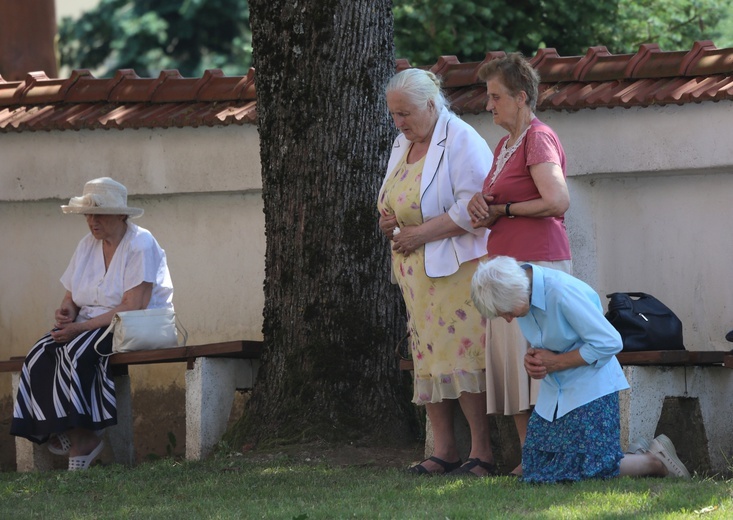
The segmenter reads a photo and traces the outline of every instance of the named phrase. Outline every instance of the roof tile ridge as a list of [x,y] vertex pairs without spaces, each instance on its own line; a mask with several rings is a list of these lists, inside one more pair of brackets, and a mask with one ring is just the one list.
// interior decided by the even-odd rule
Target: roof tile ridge
[[46,80],[50,79],[45,73],[44,71],[33,71],[27,73],[25,79],[19,83],[12,97],[12,103],[20,105],[22,101],[30,90],[35,86],[38,81]]
[[133,70],[129,69],[118,70],[114,77],[110,78],[96,78],[89,69],[73,69],[70,78],[74,80],[64,92],[64,102],[73,103],[89,103],[108,102],[110,94],[118,83],[128,74],[136,76]]
[[150,98],[149,101],[153,103],[169,103],[174,102],[178,103],[183,102],[189,103],[198,101],[203,88],[208,84],[213,77],[223,76],[223,72],[218,69],[207,70],[201,78],[184,78],[176,69],[162,70],[156,81],[152,83],[149,89]]
[[534,57],[529,59],[529,63],[536,69],[540,77],[540,81],[544,83],[557,83],[575,81],[573,71],[582,57],[576,56],[560,56],[555,48],[543,48],[538,50]]
[[131,103],[136,103],[150,101],[151,97],[151,89],[154,90],[158,86],[153,84],[160,81],[160,75],[158,79],[144,78],[140,77],[133,69],[119,69],[112,78],[110,87],[107,91],[107,101],[118,104]]
[[633,78],[638,71],[644,64],[650,60],[652,54],[663,52],[658,44],[650,43],[640,44],[639,50],[630,59],[624,72],[625,78]]
[[69,89],[78,81],[82,78],[94,78],[92,72],[88,69],[73,69],[68,79],[66,80],[64,93],[68,92]]
[[485,55],[483,60],[479,62],[475,63],[475,84],[482,84],[481,80],[478,78],[478,74],[482,67],[486,64],[494,60],[499,59],[506,57],[507,53],[504,51],[488,51]]
[[256,99],[255,86],[255,68],[250,68],[246,76],[227,76],[217,69],[210,69],[205,72],[199,83],[197,83],[196,93],[192,101],[208,103],[210,102],[231,101],[247,100],[248,101]]
[[700,57],[696,60],[694,64],[690,64],[686,72],[690,76],[702,76],[720,74],[727,76],[733,76],[733,48],[726,48],[720,49],[711,47],[707,47],[701,51]]
[[153,80],[147,90],[147,97],[146,101],[153,102],[157,91],[161,89],[165,90],[165,85],[172,85],[168,82],[174,82],[177,80],[184,80],[184,78],[177,69],[165,69],[160,71],[158,77]]
[[480,62],[469,62],[461,63],[457,61],[453,62],[446,61],[442,67],[440,73],[443,89],[453,89],[466,87],[470,87],[476,85],[483,85],[483,82],[479,79],[478,74],[481,67],[493,59],[503,57],[505,53],[493,53],[490,60],[486,58]]
[[428,70],[432,72],[437,76],[442,76],[447,73],[450,69],[452,65],[461,64],[456,55],[441,55],[438,60],[434,65],[430,66]]
[[716,49],[711,41],[696,42],[691,51],[662,51],[658,44],[642,44],[637,52],[631,59],[625,71],[626,77],[631,79],[654,78],[673,78],[689,76],[689,71],[704,53]]
[[242,77],[242,78],[236,86],[234,90],[236,95],[236,99],[243,100],[256,100],[256,76],[254,67],[250,67],[246,75]]
[[205,87],[211,83],[216,81],[218,78],[225,77],[225,75],[221,69],[206,69],[203,75],[197,83],[194,90],[193,96],[193,100],[199,102],[203,100],[207,100],[207,96],[205,94]]
[[65,79],[61,78],[48,78],[44,72],[37,72],[29,73],[24,81],[22,86],[15,91],[14,101],[27,105],[44,105],[61,102],[65,101],[66,94],[79,79],[86,75],[91,75],[90,71],[84,70],[82,71],[74,71],[70,77]]
[[695,75],[690,73],[697,67],[699,61],[712,51],[718,50],[717,48],[711,40],[702,40],[700,41],[695,41],[692,48],[683,58],[680,63],[679,74],[684,76]]
[[535,55],[528,60],[535,69],[539,69],[547,60],[555,58],[559,58],[560,56],[555,48],[540,48]]
[[397,73],[407,69],[412,68],[412,65],[410,64],[408,59],[402,58],[397,58],[395,64],[395,73]]
[[601,59],[613,56],[608,50],[606,46],[590,46],[585,55],[577,63],[572,70],[572,74],[575,80],[582,81],[591,73],[594,67],[598,64]]

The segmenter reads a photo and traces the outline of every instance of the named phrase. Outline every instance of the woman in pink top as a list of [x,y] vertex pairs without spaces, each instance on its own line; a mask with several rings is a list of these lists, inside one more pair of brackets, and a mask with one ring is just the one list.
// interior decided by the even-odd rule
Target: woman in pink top
[[[557,136],[551,129],[536,118],[534,113],[538,96],[539,74],[520,53],[512,53],[501,59],[491,61],[480,68],[479,77],[486,82],[488,98],[486,109],[492,113],[494,122],[509,132],[497,145],[492,167],[484,183],[482,192],[474,195],[468,206],[474,227],[486,227],[490,229],[487,247],[488,256],[506,256],[572,273],[570,247],[564,224],[564,214],[569,206],[569,196],[565,178],[565,154]],[[523,361],[528,346],[516,322],[508,323],[500,318],[487,322],[486,338],[487,410],[490,414],[513,415],[521,443],[524,445],[530,408],[536,402],[539,386],[524,370]],[[511,473],[521,475],[521,464]]]

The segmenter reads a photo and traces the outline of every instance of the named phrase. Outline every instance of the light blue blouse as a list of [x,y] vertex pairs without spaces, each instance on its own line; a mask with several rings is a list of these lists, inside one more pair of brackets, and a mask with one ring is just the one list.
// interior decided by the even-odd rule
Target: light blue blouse
[[532,268],[532,290],[530,310],[526,316],[517,319],[523,335],[533,347],[547,349],[560,353],[577,350],[588,365],[551,373],[541,381],[539,396],[534,410],[543,418],[550,421],[603,396],[629,387],[615,354],[622,350],[622,340],[620,335],[604,316],[600,299],[594,290],[584,282],[568,274],[557,270],[529,264],[523,266]]

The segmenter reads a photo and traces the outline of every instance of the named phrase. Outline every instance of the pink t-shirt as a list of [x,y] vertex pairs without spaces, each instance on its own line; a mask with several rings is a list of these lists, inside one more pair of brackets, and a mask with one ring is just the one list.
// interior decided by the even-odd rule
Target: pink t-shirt
[[[503,137],[496,148],[494,162],[491,170],[483,185],[483,194],[495,196],[493,204],[516,203],[541,198],[529,171],[529,166],[549,162],[560,165],[564,176],[566,172],[566,163],[564,151],[558,137],[551,128],[535,118],[532,121],[523,141],[508,160],[492,186],[491,180],[504,144],[509,136]],[[571,259],[570,248],[563,217],[548,217],[542,218],[518,216],[514,218],[500,217],[492,227],[487,244],[488,255],[506,255],[522,261],[554,261]]]

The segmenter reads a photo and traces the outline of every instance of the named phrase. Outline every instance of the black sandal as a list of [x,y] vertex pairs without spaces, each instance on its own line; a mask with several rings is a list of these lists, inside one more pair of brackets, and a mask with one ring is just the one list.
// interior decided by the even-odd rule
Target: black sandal
[[492,463],[485,462],[478,458],[469,458],[464,464],[450,473],[450,476],[464,476],[464,475],[476,477],[483,477],[483,475],[478,475],[470,470],[474,468],[479,467],[487,471],[487,476],[494,476],[498,473],[496,465]]
[[[448,462],[442,459],[432,456],[431,457],[414,466],[408,468],[407,472],[416,475],[424,475],[447,474],[454,471],[462,466],[462,462],[460,459],[455,462]],[[428,471],[423,465],[426,461],[430,461],[434,462],[443,468],[443,472],[432,471]]]

